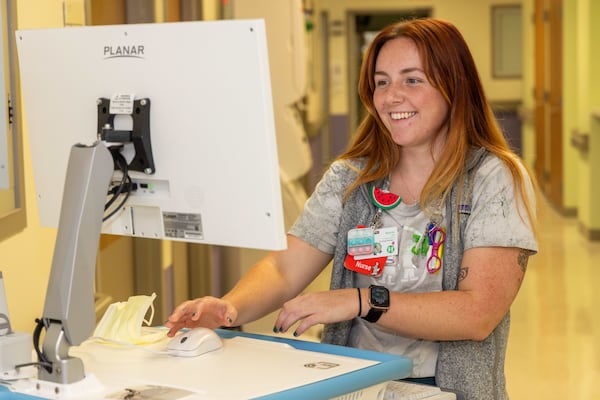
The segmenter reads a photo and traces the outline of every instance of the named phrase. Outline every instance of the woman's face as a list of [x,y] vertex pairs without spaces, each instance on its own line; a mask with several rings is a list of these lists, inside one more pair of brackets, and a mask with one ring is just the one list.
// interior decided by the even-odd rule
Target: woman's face
[[381,49],[376,60],[374,79],[375,89],[373,96],[374,105],[381,119],[390,132],[395,143],[406,148],[411,147],[426,147],[430,150],[436,140],[441,141],[445,139],[448,128],[448,118],[449,108],[441,93],[430,84],[425,74],[421,58],[417,48],[412,40],[405,38],[399,38],[386,42]]

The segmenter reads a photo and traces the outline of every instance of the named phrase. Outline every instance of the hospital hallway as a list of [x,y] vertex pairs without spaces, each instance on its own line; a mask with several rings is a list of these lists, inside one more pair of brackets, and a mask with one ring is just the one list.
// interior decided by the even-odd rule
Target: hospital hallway
[[511,400],[543,399],[548,400],[581,400],[600,399],[600,311],[596,308],[600,303],[600,292],[596,287],[600,282],[600,242],[588,241],[580,231],[576,217],[563,217],[547,204],[539,206],[539,234],[540,252],[530,259],[525,280],[511,311],[511,322],[506,368],[508,390]]

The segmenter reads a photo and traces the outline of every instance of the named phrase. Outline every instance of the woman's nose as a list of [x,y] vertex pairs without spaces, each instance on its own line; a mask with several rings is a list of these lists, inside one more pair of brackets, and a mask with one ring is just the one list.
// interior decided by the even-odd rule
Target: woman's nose
[[391,101],[400,102],[404,100],[405,98],[405,93],[404,89],[401,84],[397,83],[392,83],[388,91],[388,99]]

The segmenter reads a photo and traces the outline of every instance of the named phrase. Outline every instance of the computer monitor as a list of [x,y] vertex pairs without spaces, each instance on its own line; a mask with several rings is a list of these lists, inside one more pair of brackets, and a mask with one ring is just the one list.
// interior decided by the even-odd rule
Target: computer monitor
[[[282,249],[286,246],[267,48],[264,21],[259,19],[84,27],[18,31],[16,35],[26,123],[29,137],[40,220],[42,226],[59,227],[42,322],[46,332],[43,350],[36,349],[42,362],[41,375],[44,379],[59,383],[70,383],[83,378],[82,366],[68,357],[68,347],[82,342],[93,332],[93,281],[99,232],[129,236],[272,250]],[[107,199],[115,200],[110,213],[102,225],[102,207]],[[109,157],[107,147],[115,160],[122,155],[127,167]],[[110,181],[114,183],[109,195],[103,196]]]
[[263,23],[259,20],[223,21],[106,26],[19,31],[17,37],[26,120],[29,134],[40,220],[43,226],[57,227],[65,172],[70,146],[76,143],[92,144],[98,136],[98,99],[113,99],[111,106],[116,109],[115,125],[130,128],[133,118],[119,112],[132,105],[129,99],[150,99],[149,131],[154,168],[153,172],[129,171],[137,187],[119,213],[104,223],[103,233],[262,249],[280,249],[285,247],[268,57]]

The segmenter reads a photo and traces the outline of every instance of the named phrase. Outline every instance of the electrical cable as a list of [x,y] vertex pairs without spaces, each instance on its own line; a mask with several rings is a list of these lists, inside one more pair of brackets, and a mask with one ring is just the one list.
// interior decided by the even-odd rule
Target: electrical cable
[[105,205],[104,210],[107,211],[113,204],[119,196],[123,195],[122,201],[107,215],[103,217],[103,222],[109,219],[113,216],[120,210],[127,200],[131,192],[131,189],[133,185],[130,175],[128,173],[128,163],[120,152],[120,148],[115,148],[111,147],[110,151],[113,157],[115,164],[122,173],[122,178],[120,183],[115,189],[111,189],[112,196]]
[[43,319],[36,318],[35,323],[36,321],[36,326],[34,330],[33,337],[33,343],[34,349],[38,357],[39,362],[34,363],[41,366],[46,369],[47,372],[50,373],[52,372],[52,363],[40,349],[39,344],[40,337],[42,329],[46,327]]
[[122,192],[126,184],[128,167],[126,161],[120,152],[121,147],[111,147],[110,150],[114,163],[122,173],[122,178],[120,184],[115,191],[113,188],[109,193],[114,190],[112,198],[106,203],[104,207],[105,211],[113,204],[116,199]]
[[[121,202],[114,209],[114,210],[103,218],[103,222],[109,219],[121,210],[121,209],[126,202],[129,197],[131,192],[129,188],[128,188],[124,194]],[[128,179],[127,187],[131,187],[132,183],[131,179],[128,174],[127,177],[127,181]]]

